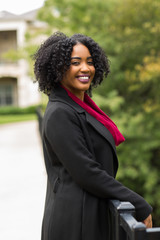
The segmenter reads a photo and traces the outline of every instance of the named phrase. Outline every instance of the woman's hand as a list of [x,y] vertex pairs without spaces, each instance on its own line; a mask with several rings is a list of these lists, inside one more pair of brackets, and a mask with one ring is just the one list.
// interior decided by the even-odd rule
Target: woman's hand
[[146,226],[146,228],[152,228],[152,215],[150,214],[143,222]]

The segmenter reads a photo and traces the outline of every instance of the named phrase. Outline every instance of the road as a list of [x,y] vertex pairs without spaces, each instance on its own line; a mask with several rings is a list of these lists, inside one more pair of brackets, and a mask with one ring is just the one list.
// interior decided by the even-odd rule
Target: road
[[5,240],[40,240],[41,228],[45,197],[46,185],[46,174],[43,159],[43,155],[41,147],[41,141],[39,136],[37,120],[19,123],[0,125],[0,239]]

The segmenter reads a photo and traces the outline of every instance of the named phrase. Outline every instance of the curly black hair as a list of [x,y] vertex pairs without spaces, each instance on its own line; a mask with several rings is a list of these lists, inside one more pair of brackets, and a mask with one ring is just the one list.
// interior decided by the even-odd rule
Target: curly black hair
[[109,62],[107,57],[104,52],[98,44],[91,38],[87,36],[80,34],[75,34],[71,37],[67,37],[66,35],[61,32],[56,32],[48,38],[39,48],[33,57],[35,61],[34,68],[34,72],[39,85],[39,90],[43,92],[48,95],[50,95],[51,90],[55,89],[59,84],[63,77],[65,73],[69,68],[71,63],[71,56],[73,48],[78,42],[86,46],[89,50],[92,57],[95,70],[95,75],[90,87],[88,91],[87,91],[90,96],[91,94],[92,87],[95,87],[101,83],[104,77],[107,77],[109,70]]

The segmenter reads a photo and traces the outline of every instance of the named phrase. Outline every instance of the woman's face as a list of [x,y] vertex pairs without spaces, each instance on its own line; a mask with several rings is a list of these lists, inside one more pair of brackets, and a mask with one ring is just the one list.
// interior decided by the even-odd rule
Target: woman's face
[[64,75],[63,80],[62,78],[61,84],[71,92],[83,101],[84,97],[84,92],[89,89],[91,83],[94,77],[95,73],[95,69],[91,55],[88,49],[85,45],[82,44],[78,44],[73,47],[73,50],[71,56],[71,63],[70,67]]

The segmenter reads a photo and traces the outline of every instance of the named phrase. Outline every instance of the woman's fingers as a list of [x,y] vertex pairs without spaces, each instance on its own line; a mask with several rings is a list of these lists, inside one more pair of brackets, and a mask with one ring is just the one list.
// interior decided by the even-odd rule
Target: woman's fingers
[[143,222],[146,226],[146,228],[152,228],[152,215],[150,214]]

